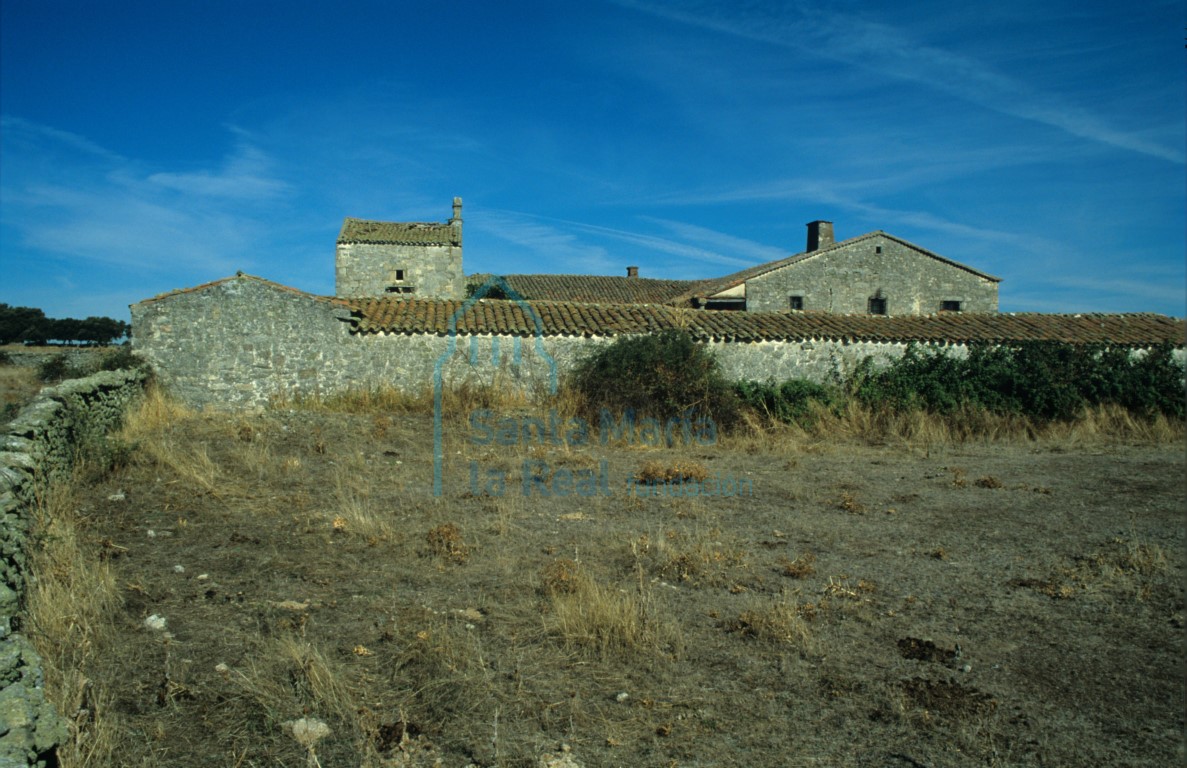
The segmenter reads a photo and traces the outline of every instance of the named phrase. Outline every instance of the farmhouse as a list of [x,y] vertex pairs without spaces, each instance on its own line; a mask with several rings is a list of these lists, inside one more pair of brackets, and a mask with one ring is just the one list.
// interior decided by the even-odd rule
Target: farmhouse
[[[681,308],[758,311],[820,311],[845,314],[916,315],[945,311],[997,312],[1000,279],[932,252],[881,230],[836,243],[832,222],[815,221],[808,224],[806,248],[798,254],[716,278],[697,280],[639,278],[637,267],[627,267],[627,276],[513,274],[501,276],[514,295],[522,299],[617,304],[659,304]],[[453,199],[453,216],[445,223],[399,223],[346,219],[337,242],[336,296],[350,298],[397,295],[445,299],[464,299],[467,282],[463,274],[461,198]],[[493,275],[473,275],[468,282],[474,288]]]
[[939,255],[881,230],[835,243],[832,222],[816,221],[809,223],[807,242],[804,252],[717,278],[701,280],[667,280],[639,278],[637,267],[628,267],[626,278],[577,275],[507,275],[503,278],[516,293],[527,299],[621,303],[655,303],[687,308],[756,311],[819,311],[842,314],[917,315],[944,311],[995,312],[998,308],[998,285],[1001,279]]
[[465,277],[463,272],[461,199],[454,199],[453,216],[445,223],[394,223],[346,219],[337,242],[335,297],[318,296],[243,273],[132,304],[133,344],[177,396],[194,405],[259,407],[281,398],[327,396],[350,389],[389,386],[411,392],[466,382],[549,390],[581,355],[620,336],[680,328],[714,351],[726,375],[735,379],[823,379],[845,375],[866,357],[885,362],[903,354],[909,344],[923,344],[961,355],[969,344],[1043,341],[1114,344],[1139,349],[1169,342],[1182,349],[1185,322],[1156,314],[1096,315],[1005,314],[997,312],[997,279],[880,231],[837,243],[827,222],[813,222],[805,252],[714,280],[691,281],[642,279],[634,268],[618,277],[522,275]]

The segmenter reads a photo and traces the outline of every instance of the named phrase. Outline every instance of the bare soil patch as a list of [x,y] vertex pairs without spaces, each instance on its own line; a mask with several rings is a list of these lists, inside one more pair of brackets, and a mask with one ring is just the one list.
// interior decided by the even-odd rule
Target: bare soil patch
[[[477,444],[463,421],[445,423],[442,496],[433,496],[432,417],[277,412],[251,417],[192,417],[133,437],[133,463],[85,489],[77,500],[91,554],[111,568],[122,600],[88,675],[94,695],[72,717],[82,730],[95,717],[117,722],[109,764],[191,766],[301,765],[314,754],[322,766],[374,765],[517,766],[936,766],[1169,765],[1183,762],[1184,458],[1181,446],[962,445],[919,451],[907,446],[815,445],[739,440],[658,448],[639,445]],[[697,478],[698,496],[628,494],[628,481],[642,476],[668,482]],[[294,736],[303,717],[329,726],[311,750]]]

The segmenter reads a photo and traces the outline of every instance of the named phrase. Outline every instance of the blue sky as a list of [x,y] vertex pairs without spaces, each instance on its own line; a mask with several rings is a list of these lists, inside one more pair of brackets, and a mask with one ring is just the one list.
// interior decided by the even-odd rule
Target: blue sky
[[445,221],[454,195],[464,197],[466,272],[623,274],[631,264],[648,277],[708,277],[800,252],[808,220],[833,220],[839,239],[881,229],[1001,278],[1002,311],[1143,311],[1187,315],[1183,3],[1007,0],[977,7],[930,0],[901,2],[815,1],[351,2],[0,0],[0,302],[41,307],[51,316],[128,316],[128,303],[243,271],[316,293],[332,294],[334,242],[344,216],[400,221]]

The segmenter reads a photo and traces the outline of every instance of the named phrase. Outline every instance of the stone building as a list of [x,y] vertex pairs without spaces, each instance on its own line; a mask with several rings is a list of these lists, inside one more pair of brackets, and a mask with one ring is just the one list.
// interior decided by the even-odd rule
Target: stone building
[[468,288],[462,269],[461,199],[455,199],[452,218],[444,223],[394,223],[346,219],[337,242],[336,296],[317,296],[243,273],[132,304],[133,347],[152,364],[161,381],[186,403],[224,407],[257,407],[295,397],[325,397],[348,390],[393,387],[415,394],[427,387],[479,384],[536,389],[564,374],[582,355],[621,336],[681,328],[714,352],[727,378],[781,381],[796,378],[825,381],[843,377],[868,358],[884,364],[915,344],[960,355],[972,345],[1049,341],[1145,348],[1170,342],[1183,359],[1184,321],[1152,315],[1054,315],[997,313],[997,279],[880,231],[837,243],[828,222],[812,222],[805,252],[708,281],[645,279],[632,266],[625,276],[548,275],[470,276]]
[[446,223],[395,223],[346,218],[337,240],[336,255],[336,296],[357,298],[391,295],[411,295],[421,298],[455,299],[463,297],[465,288],[462,260],[462,198],[453,198],[453,216]]
[[879,230],[836,243],[831,222],[815,221],[809,224],[805,251],[718,278],[703,280],[661,280],[640,278],[636,267],[628,267],[625,278],[577,275],[504,275],[509,286],[526,299],[629,303],[654,303],[703,309],[759,311],[816,311],[840,314],[917,315],[951,311],[984,313],[997,311],[1000,279]]

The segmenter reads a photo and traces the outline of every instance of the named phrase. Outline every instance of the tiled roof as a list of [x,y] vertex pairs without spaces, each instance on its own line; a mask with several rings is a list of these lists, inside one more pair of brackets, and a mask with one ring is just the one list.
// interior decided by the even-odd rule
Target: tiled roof
[[461,334],[532,335],[538,331],[545,336],[585,336],[639,333],[684,327],[695,339],[741,341],[784,340],[828,340],[959,343],[972,342],[1059,341],[1074,343],[1109,343],[1130,346],[1145,346],[1167,342],[1183,346],[1187,328],[1183,320],[1152,314],[1096,314],[1064,315],[1029,313],[1007,314],[948,313],[920,316],[839,315],[824,313],[742,312],[680,309],[666,306],[634,304],[592,304],[571,302],[482,300],[469,303],[450,300],[381,298],[350,301],[354,330],[359,333],[447,334],[451,318],[456,317],[456,331]]
[[682,304],[694,298],[701,298],[713,295],[775,270],[877,237],[886,238],[946,264],[969,272],[979,277],[996,282],[1001,282],[1001,278],[985,273],[963,264],[947,258],[883,231],[877,230],[812,251],[799,253],[786,258],[754,266],[719,278],[701,281],[685,293],[672,299],[667,303]]
[[456,245],[460,245],[461,229],[446,223],[410,223],[371,221],[347,217],[344,222],[337,243],[342,244],[360,243],[373,244]]
[[[702,281],[655,279],[634,277],[549,274],[519,274],[501,276],[509,288],[524,299],[531,300],[608,303],[664,304],[688,292]],[[493,276],[488,274],[477,274],[469,277],[468,283],[481,283]]]

